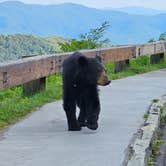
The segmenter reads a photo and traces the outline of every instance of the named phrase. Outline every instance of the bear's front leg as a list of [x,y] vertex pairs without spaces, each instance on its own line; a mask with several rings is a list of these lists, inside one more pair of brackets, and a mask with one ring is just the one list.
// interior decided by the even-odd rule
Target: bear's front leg
[[81,128],[76,118],[76,106],[75,102],[67,100],[66,102],[64,99],[64,103],[63,106],[66,114],[68,125],[68,130],[71,131],[80,131],[81,129]]
[[97,98],[95,102],[95,100],[90,103],[89,104],[88,108],[87,109],[87,122],[86,124],[87,128],[91,129],[92,130],[96,130],[98,127],[98,121],[100,110],[100,104],[98,98]]

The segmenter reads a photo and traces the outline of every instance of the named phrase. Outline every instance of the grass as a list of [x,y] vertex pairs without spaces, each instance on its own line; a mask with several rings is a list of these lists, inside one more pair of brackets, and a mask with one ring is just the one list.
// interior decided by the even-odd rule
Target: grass
[[164,140],[160,138],[158,138],[153,142],[152,147],[152,153],[148,160],[148,166],[153,166],[154,165],[155,157],[155,156],[160,155],[160,145],[164,143]]
[[130,65],[129,66],[125,71],[117,73],[114,73],[114,63],[108,63],[105,65],[108,73],[109,77],[114,80],[115,79],[124,78],[122,77],[132,76],[138,74],[140,74],[156,70],[164,68],[166,68],[166,54],[165,57],[164,61],[159,62],[161,63],[155,64],[150,64],[150,58],[147,56],[142,56],[135,59],[131,59],[130,61]]
[[0,91],[0,130],[8,125],[9,125],[14,123],[35,109],[41,106],[45,103],[51,102],[51,101],[60,99],[62,95],[62,85],[61,76],[59,75],[51,75],[53,76],[49,76],[46,80],[46,90],[36,94],[32,96],[23,96],[22,93],[22,87],[20,86],[13,88]]
[[163,125],[166,123],[166,114],[165,116],[161,116],[160,122],[162,126]]
[[144,114],[144,119],[147,119],[149,116],[149,114],[147,113]]
[[[34,110],[46,103],[61,99],[62,95],[62,82],[60,74],[52,75],[52,76],[47,77],[46,82],[46,90],[38,93],[32,96],[23,96],[22,93],[22,88],[23,87],[19,86],[13,88],[2,90],[0,92],[0,129],[1,129],[7,126],[16,122],[23,117]],[[134,75],[151,71],[163,68],[166,68],[166,61],[165,61],[163,61],[157,64],[151,65],[150,62],[149,57],[145,56],[139,58],[130,60],[130,64],[129,68],[122,72],[116,73],[115,75],[114,70],[114,65],[113,63],[109,63],[105,64],[105,66],[107,70],[108,75],[112,80]],[[166,60],[166,57],[165,55],[165,60]]]
[[[152,153],[148,160],[148,166],[153,166],[154,164],[155,158],[156,160],[156,156],[160,155],[160,146],[166,141],[161,138],[162,134],[162,131],[160,131],[159,133],[158,131],[157,137],[152,144]],[[160,109],[160,114],[161,112],[160,119],[160,126],[162,129],[162,125],[163,127],[166,123],[166,117],[165,110],[166,112],[166,107],[161,106]],[[154,99],[153,102],[157,102],[159,101],[158,99]]]
[[152,157],[149,157],[148,162],[148,166],[153,166],[154,161],[154,157],[150,156]]
[[161,107],[160,110],[161,114],[160,118],[160,122],[161,126],[162,126],[166,125],[166,107]]
[[159,155],[160,153],[160,145],[164,143],[164,140],[160,139],[159,139],[155,140],[155,141],[152,146],[152,154],[155,155]]

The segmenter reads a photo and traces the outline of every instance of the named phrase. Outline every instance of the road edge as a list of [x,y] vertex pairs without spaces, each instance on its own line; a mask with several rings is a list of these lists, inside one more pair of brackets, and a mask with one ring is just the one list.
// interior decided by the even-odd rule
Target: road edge
[[166,102],[166,95],[164,95],[158,99],[154,99],[151,104],[146,115],[147,115],[147,117],[144,122],[138,130],[137,133],[134,134],[132,139],[125,152],[125,158],[122,164],[122,166],[148,166],[148,160],[152,152],[151,147],[154,141],[157,136],[160,125],[161,113],[161,111],[163,107]]

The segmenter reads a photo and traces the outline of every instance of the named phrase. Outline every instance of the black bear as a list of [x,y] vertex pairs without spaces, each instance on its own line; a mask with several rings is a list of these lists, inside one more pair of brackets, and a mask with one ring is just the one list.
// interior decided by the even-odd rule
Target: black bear
[[[80,128],[85,126],[92,130],[96,130],[98,127],[98,119],[100,111],[100,103],[99,101],[97,85],[101,85],[104,86],[108,85],[111,81],[107,78],[106,71],[104,67],[101,62],[101,59],[98,55],[94,58],[89,58],[85,56],[81,53],[79,52],[75,52],[65,60],[64,60],[62,68],[63,90],[63,107],[66,113],[68,125],[68,130],[73,131],[78,131],[82,129]],[[78,118],[78,120],[76,116],[76,105],[80,108],[80,112]]]

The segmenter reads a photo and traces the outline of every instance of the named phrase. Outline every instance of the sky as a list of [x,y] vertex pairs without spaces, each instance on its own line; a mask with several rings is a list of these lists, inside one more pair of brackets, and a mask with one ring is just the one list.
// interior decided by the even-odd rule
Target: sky
[[[66,2],[70,2],[85,5],[90,7],[99,8],[117,8],[129,6],[141,6],[156,9],[166,9],[166,0],[18,0],[25,3],[36,4],[57,4]],[[0,2],[6,1],[8,0],[0,0]],[[17,1],[15,0],[9,0],[12,1]]]

